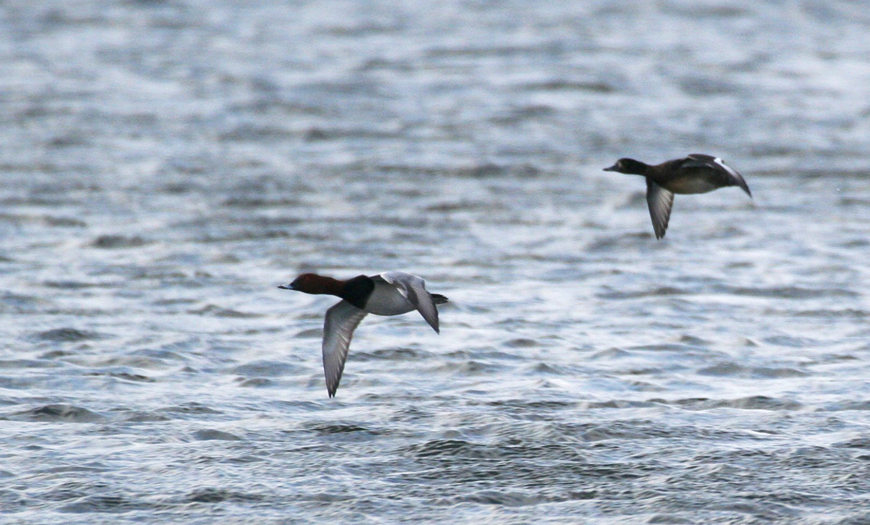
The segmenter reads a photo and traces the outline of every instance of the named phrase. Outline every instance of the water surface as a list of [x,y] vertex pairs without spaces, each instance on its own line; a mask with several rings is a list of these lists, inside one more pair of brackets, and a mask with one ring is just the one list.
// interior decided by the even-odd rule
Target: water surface
[[[337,3],[135,0],[131,1],[5,2],[0,10],[0,438],[0,521],[12,523],[177,522],[323,522],[860,523],[870,520],[870,301],[867,294],[870,227],[870,13],[861,2],[557,2]],[[346,277],[400,269],[424,276],[431,290],[448,296],[439,337],[417,315],[366,319],[356,334],[338,398],[327,399],[319,353],[323,313],[335,300],[276,289],[304,270]],[[755,199],[732,187],[702,196],[678,196],[666,239],[654,240],[640,179],[601,171],[623,155],[657,162],[694,152],[719,154],[745,175]]]

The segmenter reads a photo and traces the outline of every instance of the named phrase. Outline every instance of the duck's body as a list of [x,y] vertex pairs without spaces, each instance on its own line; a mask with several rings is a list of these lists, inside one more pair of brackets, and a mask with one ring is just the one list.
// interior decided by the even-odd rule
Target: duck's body
[[[384,316],[390,316],[401,315],[417,309],[417,306],[402,294],[397,286],[388,282],[381,276],[374,276],[370,278],[374,281],[375,286],[366,303],[363,308],[367,313]],[[434,310],[435,322],[432,326],[438,332],[437,314],[437,310]]]
[[644,176],[647,183],[647,200],[657,240],[663,238],[666,232],[673,203],[674,194],[696,194],[707,193],[723,187],[738,186],[751,197],[749,188],[742,176],[735,170],[727,165],[719,158],[703,154],[691,154],[684,158],[671,160],[657,165],[649,165],[633,159],[624,158],[604,171],[614,171],[627,174],[635,174]]
[[278,288],[300,291],[311,294],[329,294],[343,299],[326,311],[322,351],[325,377],[329,396],[334,396],[339,384],[354,331],[367,314],[390,316],[400,315],[417,310],[436,332],[440,334],[438,312],[435,305],[447,302],[447,298],[441,295],[428,293],[423,278],[402,272],[388,272],[372,276],[361,275],[347,280],[339,280],[314,274],[303,274],[290,284]]

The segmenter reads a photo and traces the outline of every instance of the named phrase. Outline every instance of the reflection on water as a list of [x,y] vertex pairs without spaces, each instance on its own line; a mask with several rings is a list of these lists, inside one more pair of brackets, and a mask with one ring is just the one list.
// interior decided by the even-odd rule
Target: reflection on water
[[[849,2],[659,2],[498,3],[298,5],[191,1],[5,3],[0,25],[0,361],[1,507],[10,519],[27,523],[228,519],[236,521],[498,521],[684,522],[859,521],[868,517],[868,305],[870,106],[870,11]],[[327,399],[320,363],[320,326],[330,298],[281,293],[275,286],[306,270],[343,277],[388,270],[416,272],[452,301],[441,309],[442,335],[424,331],[415,317],[369,318],[358,330],[337,399]],[[654,163],[696,151],[720,155],[746,176],[756,198],[749,200],[736,188],[677,199],[666,240],[654,240],[640,179],[601,171],[623,155]]]

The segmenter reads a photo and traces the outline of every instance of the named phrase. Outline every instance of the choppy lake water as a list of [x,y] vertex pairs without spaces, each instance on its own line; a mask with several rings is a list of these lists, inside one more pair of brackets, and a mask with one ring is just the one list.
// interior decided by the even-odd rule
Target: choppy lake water
[[[249,522],[264,523],[514,522],[663,523],[870,523],[870,171],[870,11],[863,2],[825,1],[446,2],[26,1],[0,2],[0,511],[3,523]],[[416,315],[366,319],[357,332],[337,399],[327,399],[320,362],[321,319],[334,300],[276,289],[305,270],[343,277],[401,269],[426,277],[430,290],[447,295],[439,337]],[[732,187],[702,196],[677,196],[668,236],[655,241],[639,178],[600,171],[625,155],[655,163],[695,151],[720,155],[745,175],[755,199]]]

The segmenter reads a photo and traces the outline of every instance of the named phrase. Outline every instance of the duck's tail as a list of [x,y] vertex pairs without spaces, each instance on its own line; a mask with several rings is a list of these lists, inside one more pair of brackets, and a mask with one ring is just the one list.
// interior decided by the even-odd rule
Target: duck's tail
[[438,305],[439,304],[443,304],[448,302],[448,298],[446,296],[438,294],[430,294],[431,297],[434,304]]

